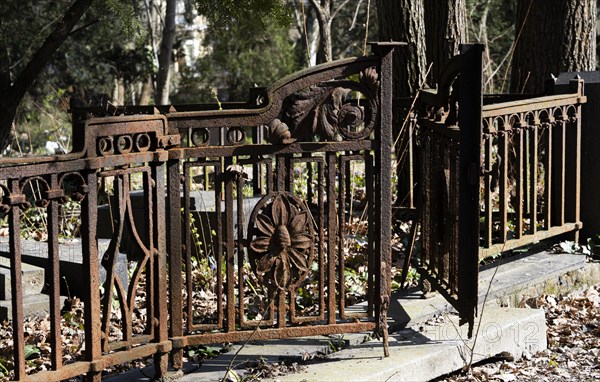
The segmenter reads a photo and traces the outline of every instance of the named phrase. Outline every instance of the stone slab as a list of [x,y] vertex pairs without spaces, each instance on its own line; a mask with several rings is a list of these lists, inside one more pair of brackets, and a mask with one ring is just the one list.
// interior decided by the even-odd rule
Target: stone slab
[[[457,370],[471,362],[477,362],[503,352],[508,352],[517,359],[521,357],[524,351],[534,353],[546,348],[546,324],[543,310],[508,308],[490,308],[485,310],[475,330],[480,329],[476,340],[468,340],[464,327],[458,328],[456,316],[448,316],[446,322],[436,325],[424,325],[421,331],[406,329],[391,336],[390,345],[390,357],[384,358],[381,341],[373,341],[332,354],[323,362],[308,366],[303,372],[277,377],[277,381],[392,381],[427,381]],[[191,381],[195,379],[183,378],[179,381]]]
[[[579,254],[561,254],[546,252],[540,252],[508,261],[502,261],[480,272],[478,287],[479,291],[479,304],[486,302],[494,302],[499,299],[514,295],[517,300],[521,291],[535,288],[541,292],[547,280],[554,280],[569,272],[579,270],[586,266],[586,256]],[[440,295],[435,293],[425,300],[421,290],[415,289],[393,293],[389,313],[390,321],[389,325],[394,330],[415,325],[447,311],[453,311],[452,306]],[[507,305],[516,306],[517,304],[512,303]]]
[[[23,300],[23,312],[25,317],[30,316],[43,316],[49,313],[49,296],[44,294],[37,294],[35,295],[25,296]],[[0,322],[4,320],[12,320],[12,305],[10,300],[0,301]],[[63,305],[65,297],[61,297],[61,306]]]
[[[76,296],[85,290],[82,277],[83,273],[82,263],[83,259],[81,241],[77,239],[63,241],[59,246],[61,286],[61,295],[70,296]],[[48,265],[48,243],[31,240],[21,240],[22,265],[28,264],[45,269]],[[0,238],[0,266],[6,267],[10,267],[10,261],[9,242],[7,236]],[[128,266],[126,254],[120,253],[117,257],[117,261],[116,274],[124,281],[128,281]],[[98,239],[98,262],[99,264],[110,243],[109,239]],[[106,278],[106,271],[103,266],[99,266],[100,283],[103,283]],[[49,275],[46,271],[45,278],[45,283],[50,284]]]
[[[40,294],[43,290],[45,281],[44,276],[44,268],[25,263],[21,265],[22,271],[22,276],[23,296],[28,296]],[[0,300],[10,300],[12,288],[11,285],[11,273],[10,266],[0,263]]]

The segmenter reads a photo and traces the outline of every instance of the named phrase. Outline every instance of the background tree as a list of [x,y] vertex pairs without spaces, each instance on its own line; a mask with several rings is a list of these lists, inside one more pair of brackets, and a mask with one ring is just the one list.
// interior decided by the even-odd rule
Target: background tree
[[422,85],[426,71],[426,53],[424,12],[422,0],[378,0],[377,4],[379,27],[379,40],[384,41],[397,41],[408,42],[408,47],[396,49],[394,53],[394,97],[412,96]]
[[[11,52],[7,43],[9,32],[8,26],[5,25],[8,19],[2,17],[0,28],[0,110],[0,147],[4,149],[10,142],[12,125],[21,101],[27,92],[52,56],[69,36],[79,20],[91,5],[94,0],[76,0],[53,25],[53,30],[32,55],[18,58],[26,63],[20,72],[13,71],[14,63],[11,59]],[[9,6],[8,2],[3,2],[3,6]],[[5,8],[1,14],[6,17]]]
[[597,15],[596,0],[547,0],[543,1],[529,0],[517,0],[517,19],[515,33],[515,48],[512,63],[511,92],[538,93],[543,91],[544,81],[552,74],[556,75],[563,71],[580,71],[596,69],[596,19]]
[[450,0],[446,1],[432,0],[425,0],[424,3],[426,50],[428,64],[431,65],[430,76],[434,84],[437,81],[441,72],[452,57],[459,53],[459,45],[466,42],[466,5],[465,0]]
[[511,57],[513,50],[516,5],[514,0],[466,0],[468,41],[481,43],[485,45],[484,58],[484,92],[489,93],[503,93],[504,89],[508,88],[510,71]]
[[176,20],[177,0],[166,0],[165,9],[165,15],[161,41],[158,56],[158,71],[156,77],[156,82],[155,103],[164,105],[169,103],[169,88],[173,48],[176,32]]
[[175,103],[215,102],[215,97],[220,101],[247,101],[249,88],[256,86],[268,86],[284,76],[291,73],[300,68],[295,55],[293,43],[289,39],[288,27],[283,27],[275,23],[265,23],[265,28],[251,34],[247,33],[243,25],[234,23],[226,24],[215,22],[209,26],[204,44],[210,53],[198,59],[192,67],[184,69],[181,73],[182,78],[177,92],[171,97]]

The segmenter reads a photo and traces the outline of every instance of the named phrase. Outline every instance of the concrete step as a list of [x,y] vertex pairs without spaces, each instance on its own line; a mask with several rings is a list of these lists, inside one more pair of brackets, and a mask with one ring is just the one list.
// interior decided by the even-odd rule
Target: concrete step
[[[44,281],[45,273],[44,268],[32,265],[26,263],[22,263],[22,274],[23,296],[33,296],[41,293],[44,286]],[[0,262],[0,300],[11,300],[11,277],[10,264],[7,260]]]
[[[501,261],[488,267],[480,272],[478,286],[479,296],[479,304],[488,303],[505,306],[518,306],[519,301],[525,296],[534,296],[539,294],[568,292],[574,288],[577,282],[584,282],[585,278],[586,256],[579,254],[561,254],[546,252],[541,252],[525,256]],[[440,295],[435,293],[429,298],[425,299],[422,292],[416,288],[411,290],[401,291],[393,293],[390,308],[388,314],[390,318],[389,324],[392,331],[407,327],[414,326],[446,311],[453,311],[452,306]],[[582,273],[572,279],[568,275],[578,272]]]
[[[489,308],[484,311],[480,325],[476,325],[475,332],[479,329],[477,340],[468,340],[464,327],[459,328],[456,316],[448,316],[444,322],[434,325],[424,325],[420,331],[405,329],[391,336],[390,343],[390,357],[384,359],[381,341],[370,341],[362,345],[343,350],[329,356],[326,361],[308,366],[306,370],[293,374],[278,376],[276,380],[281,382],[308,381],[427,381],[452,372],[461,368],[470,362],[477,362],[503,352],[507,352],[517,359],[526,351],[532,354],[546,348],[546,324],[543,310],[510,308]],[[180,381],[193,381],[183,377]],[[193,379],[199,381],[204,379]]]

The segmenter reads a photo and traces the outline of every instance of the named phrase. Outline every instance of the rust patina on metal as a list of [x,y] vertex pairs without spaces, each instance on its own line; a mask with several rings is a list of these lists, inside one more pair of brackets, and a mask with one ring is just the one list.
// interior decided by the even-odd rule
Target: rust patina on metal
[[[4,159],[0,161],[1,209],[8,215],[10,248],[15,380],[62,380],[85,374],[88,380],[100,381],[102,369],[152,355],[158,377],[165,376],[169,355],[175,367],[181,367],[184,346],[214,343],[374,330],[382,333],[387,351],[387,322],[391,277],[391,91],[391,52],[398,43],[375,43],[372,56],[346,59],[318,66],[286,77],[268,89],[255,89],[248,103],[225,104],[222,111],[211,105],[159,108],[115,108],[111,117],[105,109],[74,110],[73,153],[41,158]],[[48,245],[49,263],[51,364],[47,371],[26,375],[21,246],[22,210],[44,208],[48,217]],[[59,229],[62,204],[70,198],[81,204],[81,228],[82,276],[86,290],[76,292],[83,303],[85,347],[83,356],[68,365],[62,355],[61,330]],[[364,256],[368,277],[367,302],[362,306],[345,306],[344,238],[346,221],[351,220],[350,167],[353,162],[364,166],[368,241]],[[202,191],[213,196],[214,206],[199,216],[189,202],[197,190],[190,185],[202,184]],[[206,261],[214,279],[211,288],[197,289],[207,281],[195,280],[190,268],[199,260]],[[302,289],[309,278],[316,281],[314,308],[302,308]],[[252,192],[257,198],[248,219],[244,212],[249,199],[244,196],[248,167],[253,176]],[[294,170],[303,165],[308,178],[305,197],[297,196]],[[111,224],[112,233],[108,248],[99,254],[98,225]],[[119,256],[126,246],[130,275],[124,280],[117,271]],[[193,218],[212,225],[208,238],[198,239]],[[98,222],[98,206],[108,201],[112,222]],[[261,281],[252,293],[246,289],[251,276]],[[203,311],[204,303],[214,303],[215,311]],[[100,266],[108,273],[101,286]],[[196,252],[200,242],[205,252]],[[28,195],[27,187],[36,189]]]
[[[422,246],[421,274],[458,309],[462,322],[469,323],[471,333],[477,309],[477,286],[479,260],[555,236],[571,232],[575,239],[582,225],[579,214],[581,137],[581,105],[587,101],[583,93],[583,82],[577,78],[572,80],[569,94],[554,94],[552,80],[547,95],[482,95],[482,45],[465,45],[460,55],[451,60],[442,76],[437,90],[423,90],[420,95],[418,129],[421,158],[420,224],[422,228]],[[568,173],[572,174],[572,182],[566,183]]]

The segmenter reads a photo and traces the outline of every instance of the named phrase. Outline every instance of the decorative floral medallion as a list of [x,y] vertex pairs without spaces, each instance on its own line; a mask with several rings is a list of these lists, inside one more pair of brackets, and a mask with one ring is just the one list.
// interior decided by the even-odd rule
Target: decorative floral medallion
[[298,284],[308,275],[314,256],[315,238],[313,218],[305,203],[299,197],[287,192],[275,192],[265,196],[258,202],[253,211],[250,219],[248,232],[249,246],[249,255],[253,268],[261,282],[273,289],[285,290]]

